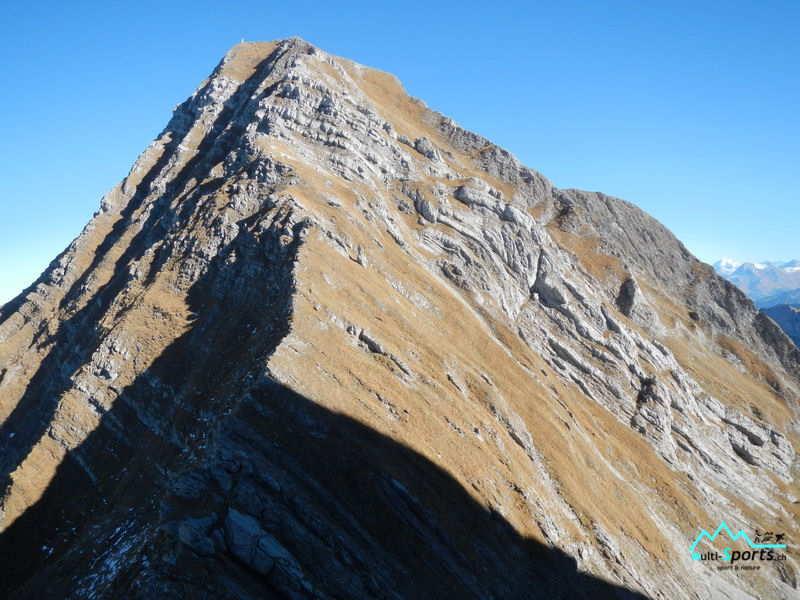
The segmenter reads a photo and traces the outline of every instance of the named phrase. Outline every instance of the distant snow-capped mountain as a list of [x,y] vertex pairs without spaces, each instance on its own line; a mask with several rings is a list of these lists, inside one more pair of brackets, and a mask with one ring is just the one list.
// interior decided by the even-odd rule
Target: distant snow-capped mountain
[[786,262],[776,261],[765,261],[760,263],[740,262],[726,257],[713,264],[715,270],[742,290],[759,306],[772,306],[787,301],[779,299],[769,304],[763,303],[766,299],[770,299],[788,292],[800,291],[800,259],[794,259]]
[[795,343],[800,347],[800,258],[785,262],[775,261],[766,261],[759,263],[740,262],[732,259],[723,258],[712,265],[717,272],[733,283],[748,295],[762,312],[774,320]]
[[722,258],[722,259],[713,264],[714,269],[719,273],[725,277],[726,277],[735,271],[742,263],[733,259],[726,258]]

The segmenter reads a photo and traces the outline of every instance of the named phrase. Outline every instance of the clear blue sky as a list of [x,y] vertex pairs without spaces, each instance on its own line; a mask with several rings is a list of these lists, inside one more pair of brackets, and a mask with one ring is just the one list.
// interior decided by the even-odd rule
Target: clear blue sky
[[188,97],[230,47],[240,40],[267,40],[298,35],[324,50],[397,74],[411,94],[510,151],[560,186],[597,190],[634,202],[671,228],[698,257],[709,262],[723,256],[749,261],[800,258],[800,1],[541,2],[256,2],[199,0],[191,2],[91,3],[79,2],[4,2],[0,11],[0,120],[0,303],[8,300],[33,280],[78,233],[98,207],[101,196],[126,175],[136,157],[168,122],[173,106]]

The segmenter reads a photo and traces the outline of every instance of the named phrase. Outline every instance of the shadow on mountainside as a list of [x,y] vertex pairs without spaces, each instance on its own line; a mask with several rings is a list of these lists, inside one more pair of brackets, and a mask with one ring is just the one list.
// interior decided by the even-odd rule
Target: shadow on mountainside
[[[573,559],[559,550],[520,536],[501,516],[482,507],[448,473],[418,453],[348,417],[334,413],[279,384],[263,380],[244,395],[239,404],[217,422],[199,445],[206,445],[206,455],[194,460],[153,433],[135,431],[137,443],[123,444],[103,427],[65,461],[43,497],[0,536],[0,594],[9,598],[306,598],[309,585],[333,598],[512,598],[516,599],[635,598],[645,597],[579,572]],[[294,557],[304,575],[277,563],[266,574],[253,557],[254,548],[234,548],[231,509],[254,518],[245,522],[260,536],[267,532]],[[92,482],[81,465],[90,467],[99,478]],[[213,543],[214,537],[228,539],[227,547]],[[131,388],[125,401],[136,401]]]
[[[243,108],[229,99],[199,145],[195,156],[186,162],[158,196],[153,199],[151,185],[168,168],[176,150],[183,142],[190,130],[174,130],[160,157],[136,187],[132,197],[121,212],[120,218],[95,251],[90,265],[70,287],[60,303],[60,309],[72,315],[59,324],[57,332],[50,338],[45,329],[35,334],[33,347],[55,343],[44,357],[22,396],[7,419],[0,426],[0,490],[5,490],[11,482],[10,476],[46,431],[62,396],[73,384],[71,378],[78,368],[88,363],[97,349],[102,335],[108,333],[98,325],[108,307],[132,280],[130,265],[166,236],[171,226],[192,215],[169,210],[169,202],[187,186],[191,185],[198,163],[221,160],[239,141],[241,130],[227,125],[234,122],[233,113]],[[98,276],[97,270],[108,253],[133,226],[139,229],[111,268],[113,275],[77,310],[73,309],[89,280]],[[263,80],[263,70],[282,55],[279,47],[258,65],[251,76],[239,85],[230,98],[249,97]],[[224,181],[220,178],[196,186],[187,196],[182,208],[192,210],[195,200],[213,194]],[[11,317],[23,304],[27,296],[40,283],[40,279],[0,309],[0,323]],[[146,220],[140,227],[135,224],[135,217],[147,201],[153,206]],[[153,270],[162,267],[167,252],[162,246],[154,261]],[[186,124],[173,119],[168,127],[178,129]],[[47,269],[56,268],[58,258]]]
[[[474,599],[645,598],[639,594],[578,571],[575,560],[563,552],[519,535],[505,518],[481,505],[446,470],[419,453],[349,417],[337,413],[273,380],[263,365],[290,329],[294,262],[307,223],[294,219],[290,209],[265,205],[264,211],[238,223],[238,236],[214,258],[186,296],[194,320],[131,384],[114,392],[109,384],[93,393],[116,395],[112,408],[103,414],[99,426],[63,460],[42,496],[0,535],[0,597],[12,599],[68,598],[211,599],[297,598]],[[158,221],[163,212],[153,209],[151,217],[115,264],[113,276],[75,316],[61,324],[54,346],[35,375],[21,402],[0,429],[4,440],[14,439],[0,457],[0,486],[49,427],[60,398],[72,387],[71,374],[89,362],[106,332],[94,326],[129,280],[129,264],[148,247],[149,236],[164,237]],[[189,165],[161,198],[163,202],[191,180]],[[121,238],[122,229],[113,231],[106,248]]]
[[192,287],[186,300],[196,316],[190,327],[120,394],[94,431],[64,459],[42,497],[0,534],[0,597],[12,599],[67,598],[214,599],[299,598],[447,598],[504,599],[645,598],[633,592],[578,571],[574,559],[559,550],[520,536],[502,516],[483,507],[445,470],[417,452],[351,418],[336,413],[272,380],[263,370],[264,363],[290,329],[294,262],[306,222],[292,222],[291,212],[276,210],[267,229],[258,218],[240,224],[239,236],[213,260],[205,274]]

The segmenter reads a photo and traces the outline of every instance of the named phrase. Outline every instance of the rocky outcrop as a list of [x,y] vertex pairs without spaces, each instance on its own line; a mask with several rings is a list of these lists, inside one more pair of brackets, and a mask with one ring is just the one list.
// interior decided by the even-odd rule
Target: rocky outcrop
[[800,350],[736,288],[697,260],[664,227],[632,205],[601,194],[559,189],[508,153],[406,95],[395,78],[292,40],[236,46],[174,116],[76,240],[24,294],[0,309],[0,473],[5,491],[0,509],[0,589],[8,597],[413,598],[691,597],[789,598],[798,591],[796,556],[746,575],[692,560],[688,550],[699,533],[725,521],[734,529],[779,531],[797,540],[797,463]]

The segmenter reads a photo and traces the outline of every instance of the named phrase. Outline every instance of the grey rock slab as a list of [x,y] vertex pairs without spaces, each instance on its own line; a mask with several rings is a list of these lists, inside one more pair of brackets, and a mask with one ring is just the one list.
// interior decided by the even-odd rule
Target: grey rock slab
[[215,547],[213,540],[209,537],[208,532],[211,527],[216,521],[216,515],[195,519],[187,519],[180,522],[177,526],[177,534],[180,541],[200,555],[209,555],[214,553]]
[[303,580],[303,571],[296,559],[278,540],[264,530],[258,520],[251,516],[241,513],[235,509],[230,508],[225,520],[225,540],[230,550],[246,564],[258,572],[265,575],[269,574],[276,565],[288,575],[299,580]]

